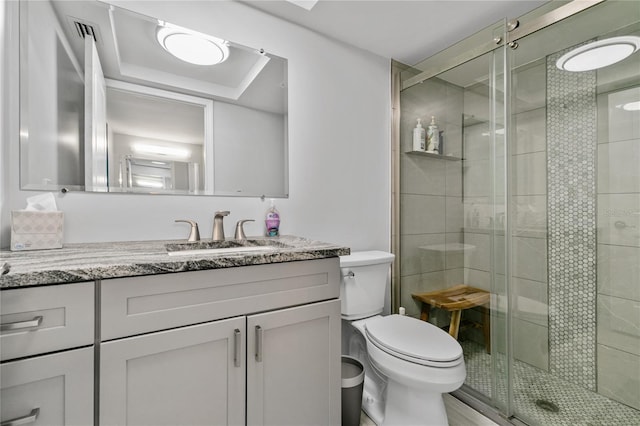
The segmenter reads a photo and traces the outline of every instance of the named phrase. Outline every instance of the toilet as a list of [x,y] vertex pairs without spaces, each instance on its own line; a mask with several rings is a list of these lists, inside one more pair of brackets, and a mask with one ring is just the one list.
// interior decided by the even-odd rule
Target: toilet
[[442,394],[454,391],[464,384],[466,373],[462,349],[459,343],[447,333],[434,325],[411,317],[399,315],[382,316],[389,268],[395,256],[390,253],[379,251],[363,251],[340,257],[342,317],[343,321],[343,343],[346,354],[359,360],[364,365],[365,375],[362,408],[378,426],[431,425],[446,426],[448,422]]

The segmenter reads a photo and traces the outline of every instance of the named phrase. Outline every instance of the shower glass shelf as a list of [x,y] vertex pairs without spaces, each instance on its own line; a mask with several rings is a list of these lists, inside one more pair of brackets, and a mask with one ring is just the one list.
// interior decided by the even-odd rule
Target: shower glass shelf
[[421,151],[407,151],[406,154],[413,155],[423,156],[442,159],[450,161],[458,161],[462,160],[462,158],[453,156],[438,154],[429,152]]

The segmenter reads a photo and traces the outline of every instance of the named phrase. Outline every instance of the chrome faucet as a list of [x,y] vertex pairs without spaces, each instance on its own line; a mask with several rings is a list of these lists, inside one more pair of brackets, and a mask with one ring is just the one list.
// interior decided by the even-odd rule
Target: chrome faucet
[[246,222],[254,222],[254,220],[239,220],[236,225],[234,240],[242,241],[246,240],[246,236],[244,232],[243,225]]
[[212,239],[214,241],[223,241],[225,240],[223,224],[223,220],[224,216],[230,215],[230,211],[216,211],[215,213],[213,226]]

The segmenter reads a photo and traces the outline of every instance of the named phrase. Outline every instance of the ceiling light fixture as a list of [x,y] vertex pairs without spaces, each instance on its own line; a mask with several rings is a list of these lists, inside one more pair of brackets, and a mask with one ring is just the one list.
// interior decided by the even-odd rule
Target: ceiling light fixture
[[156,32],[157,39],[160,45],[168,52],[180,60],[193,64],[200,65],[215,65],[224,62],[229,56],[229,52],[228,43],[224,40],[167,23],[163,21],[159,21],[159,25]]
[[640,49],[640,37],[634,36],[621,36],[601,40],[578,47],[560,57],[555,65],[560,69],[568,71],[577,72],[593,70],[605,67],[621,61]]

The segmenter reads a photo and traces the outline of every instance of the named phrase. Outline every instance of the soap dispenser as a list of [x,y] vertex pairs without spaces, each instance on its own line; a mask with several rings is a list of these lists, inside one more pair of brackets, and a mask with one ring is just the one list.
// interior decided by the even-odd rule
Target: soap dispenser
[[279,236],[280,217],[278,211],[275,206],[275,200],[271,198],[270,202],[270,206],[267,211],[265,220],[266,230],[266,236],[271,237],[275,237]]
[[413,130],[413,145],[412,147],[413,151],[425,151],[426,146],[425,143],[425,130],[422,126],[420,117],[419,119],[418,117],[416,126]]
[[440,136],[438,127],[435,120],[435,116],[431,116],[431,122],[427,129],[427,152],[439,153],[440,140],[439,139]]

